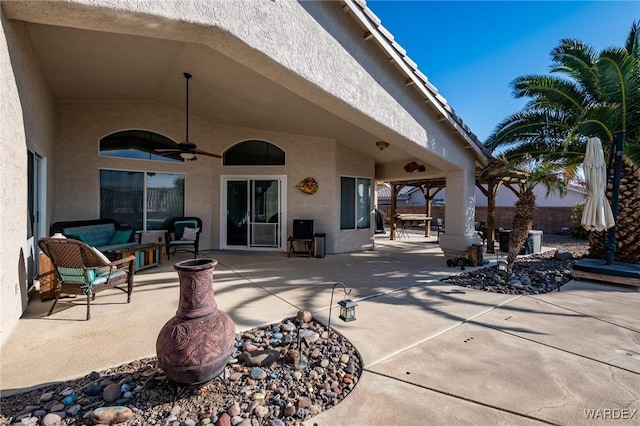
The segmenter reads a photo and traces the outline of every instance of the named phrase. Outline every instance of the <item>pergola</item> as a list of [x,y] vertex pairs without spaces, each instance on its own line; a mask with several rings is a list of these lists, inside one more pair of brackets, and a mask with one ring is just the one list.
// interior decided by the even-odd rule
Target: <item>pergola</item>
[[[495,198],[501,184],[509,185],[526,181],[527,172],[507,170],[504,162],[493,157],[484,169],[476,170],[475,184],[487,198],[488,203],[486,230],[487,253],[495,253]],[[402,188],[409,186],[421,188],[425,199],[425,214],[427,218],[425,226],[425,236],[430,236],[430,232],[432,212],[432,201],[441,189],[446,188],[446,180],[442,178],[432,178],[428,179],[415,179],[389,182],[391,189],[391,204],[390,209],[391,223],[390,240],[396,239],[397,212],[396,197]]]

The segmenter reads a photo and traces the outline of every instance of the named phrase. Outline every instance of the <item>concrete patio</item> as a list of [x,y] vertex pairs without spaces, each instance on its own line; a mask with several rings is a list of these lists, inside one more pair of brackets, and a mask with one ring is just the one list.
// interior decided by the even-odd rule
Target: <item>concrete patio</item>
[[[307,421],[308,425],[437,424],[595,424],[618,418],[618,424],[640,424],[640,292],[633,288],[573,280],[560,291],[531,297],[491,293],[439,283],[440,279],[462,271],[448,267],[433,238],[413,237],[390,242],[387,237],[377,237],[375,252],[329,255],[325,258],[286,257],[283,253],[229,252],[202,252],[202,256],[217,259],[214,289],[219,307],[231,315],[239,331],[275,322],[294,315],[299,309],[311,311],[317,319],[326,324],[332,284],[339,281],[353,290],[350,297],[358,302],[356,322],[344,323],[338,320],[334,308],[332,326],[346,336],[360,352],[365,370],[353,392],[337,406]],[[155,342],[161,326],[176,313],[179,285],[172,261],[137,275],[131,303],[126,305],[124,294],[117,291],[101,292],[92,305],[92,320],[85,321],[83,300],[60,300],[53,315],[45,316],[51,302],[32,300],[26,312],[1,348],[0,387],[4,396],[100,370],[135,359],[155,355]],[[338,289],[333,303],[341,299]]]

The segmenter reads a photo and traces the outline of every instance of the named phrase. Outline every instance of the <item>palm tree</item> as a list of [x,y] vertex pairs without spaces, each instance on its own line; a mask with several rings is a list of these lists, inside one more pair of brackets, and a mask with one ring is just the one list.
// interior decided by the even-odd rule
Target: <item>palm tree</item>
[[[588,137],[597,136],[602,140],[606,155],[611,159],[614,135],[618,130],[626,130],[624,154],[629,160],[640,166],[640,39],[639,22],[634,22],[623,48],[609,48],[599,52],[579,40],[563,39],[552,51],[551,75],[529,75],[516,78],[513,82],[514,96],[531,98],[522,110],[508,117],[499,124],[485,143],[490,152],[499,152],[510,162],[515,164],[522,163],[524,158],[531,158],[534,164],[543,165],[549,163],[567,169],[567,175],[571,175],[583,161]],[[636,210],[620,214],[634,214],[632,220],[617,218],[617,222],[634,223],[640,222],[640,211]],[[636,192],[624,195],[640,202],[640,193]],[[640,248],[640,240],[632,248],[636,253]],[[619,252],[624,252],[626,247],[619,247]],[[635,179],[630,174],[627,179]]]
[[512,271],[519,252],[524,245],[532,228],[536,199],[533,189],[538,185],[542,185],[547,189],[547,194],[556,193],[562,196],[566,194],[568,183],[573,177],[573,172],[567,172],[567,168],[552,162],[539,163],[527,155],[521,157],[509,159],[503,156],[493,159],[485,169],[483,173],[483,179],[500,177],[504,186],[512,191],[518,197],[511,233],[509,237],[509,247],[506,260],[508,272]]
[[640,40],[639,22],[632,25],[625,48],[610,48],[598,53],[589,46],[577,40],[565,39],[551,52],[552,59],[551,72],[559,75],[530,75],[518,77],[512,82],[514,96],[518,98],[528,97],[532,98],[521,111],[508,117],[499,124],[484,144],[492,151],[498,148],[509,148],[509,157],[527,154],[535,159],[561,161],[579,164],[583,161],[586,142],[589,136],[599,136],[605,147],[611,147],[615,131],[626,130],[626,154],[640,165]]

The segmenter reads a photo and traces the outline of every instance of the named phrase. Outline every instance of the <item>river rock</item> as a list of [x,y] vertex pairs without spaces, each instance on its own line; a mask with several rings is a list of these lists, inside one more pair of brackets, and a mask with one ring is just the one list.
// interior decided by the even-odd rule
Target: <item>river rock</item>
[[227,409],[227,411],[228,415],[232,417],[238,416],[241,414],[241,410],[240,406],[237,402],[233,404]]
[[286,332],[290,332],[295,330],[296,329],[295,325],[289,322],[286,322],[281,324],[281,329]]
[[301,339],[302,337],[306,343],[310,344],[314,343],[319,340],[320,337],[319,333],[309,330],[304,330],[300,332]]
[[133,411],[127,407],[121,406],[113,406],[109,407],[102,407],[96,408],[93,412],[91,417],[92,421],[96,424],[108,424],[122,423],[127,421],[133,418]]
[[104,388],[102,396],[105,402],[109,403],[114,402],[121,397],[121,386],[116,383],[112,383]]
[[312,401],[309,398],[302,396],[298,398],[297,404],[298,408],[307,408],[311,406],[312,405]]
[[222,413],[219,417],[215,423],[215,426],[232,426],[231,421],[231,417],[226,413]]
[[249,366],[262,367],[269,367],[280,358],[280,352],[276,350],[272,349],[267,349],[265,350],[258,350],[251,352],[244,352],[238,357],[239,361]]
[[312,314],[308,311],[298,311],[297,316],[296,318],[303,321],[305,323],[309,323],[311,322],[313,318]]
[[39,399],[42,402],[47,402],[51,400],[52,400],[54,394],[52,393],[54,392],[46,392],[42,394]]
[[45,426],[52,426],[60,424],[64,418],[64,413],[47,413],[42,420],[42,425]]
[[263,369],[256,367],[251,370],[251,377],[255,380],[262,380],[266,378],[267,376],[267,374]]
[[258,418],[263,418],[267,415],[269,414],[269,408],[265,406],[261,405],[258,405],[254,410],[254,412]]
[[96,396],[101,394],[102,392],[102,386],[96,383],[92,383],[85,386],[84,390],[83,390],[86,395],[91,396]]

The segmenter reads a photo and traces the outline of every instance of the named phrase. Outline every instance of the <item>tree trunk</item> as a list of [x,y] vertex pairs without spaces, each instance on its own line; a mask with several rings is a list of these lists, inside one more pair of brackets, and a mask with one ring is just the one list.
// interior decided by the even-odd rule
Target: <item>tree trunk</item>
[[[640,222],[640,168],[627,158],[623,156],[623,164],[619,192],[618,214],[616,220],[616,237],[617,247],[614,259],[616,261],[636,264],[640,264],[640,234],[637,230]],[[607,253],[607,246],[606,246],[608,231],[589,232],[589,257],[599,259],[606,259]],[[613,185],[613,170],[610,170],[606,194],[609,201],[611,201]]]
[[528,237],[529,232],[532,228],[534,209],[535,211],[535,196],[531,190],[528,189],[520,193],[519,198],[515,205],[516,209],[515,215],[513,221],[512,231],[509,240],[509,246],[507,258],[507,268],[509,272],[512,271],[514,265],[517,257],[525,243]]

